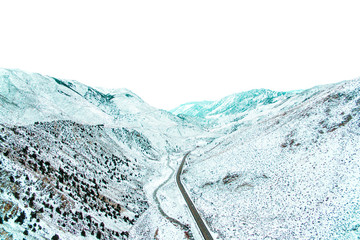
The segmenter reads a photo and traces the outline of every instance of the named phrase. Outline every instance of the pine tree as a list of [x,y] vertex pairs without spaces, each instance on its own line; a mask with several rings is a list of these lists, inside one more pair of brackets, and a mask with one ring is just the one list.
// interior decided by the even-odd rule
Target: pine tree
[[96,239],[101,239],[102,234],[100,233],[102,232],[98,231],[96,237],[98,238]]

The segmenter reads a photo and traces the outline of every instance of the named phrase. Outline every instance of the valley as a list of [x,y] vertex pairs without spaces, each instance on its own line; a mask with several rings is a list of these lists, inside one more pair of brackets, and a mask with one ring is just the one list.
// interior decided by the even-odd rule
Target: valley
[[203,235],[179,189],[182,185],[208,229],[208,239],[356,239],[360,236],[360,202],[359,198],[360,176],[360,80],[354,80],[297,91],[282,92],[260,89],[231,95],[217,101],[184,104],[171,111],[160,110],[149,105],[134,93],[126,89],[97,89],[80,83],[16,70],[0,69],[0,239],[203,239]]

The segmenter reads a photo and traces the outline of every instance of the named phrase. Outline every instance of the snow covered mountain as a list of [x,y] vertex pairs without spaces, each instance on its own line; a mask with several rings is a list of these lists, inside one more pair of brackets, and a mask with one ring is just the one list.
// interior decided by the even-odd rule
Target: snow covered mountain
[[305,91],[279,92],[262,89],[230,95],[220,100],[185,104],[169,112],[151,107],[134,93],[125,89],[97,89],[78,82],[14,70],[0,68],[0,239],[202,239],[175,182],[175,172],[184,155],[191,150],[182,175],[182,181],[200,214],[210,228],[214,238],[222,239],[360,239],[360,180],[359,154],[360,150],[360,80],[347,81],[336,84],[315,87]]
[[235,131],[239,126],[239,120],[244,124],[246,122],[242,119],[247,119],[250,125],[253,118],[259,120],[262,116],[279,103],[281,103],[302,92],[302,91],[281,92],[277,92],[265,89],[257,89],[230,95],[216,101],[210,101],[186,103],[170,111],[174,114],[186,119],[195,119],[195,120],[213,128],[217,128],[225,133],[229,133]]
[[252,114],[252,125],[245,119],[239,120],[246,122],[236,131],[192,152],[190,160],[184,172],[184,180],[198,208],[213,231],[222,239],[358,239],[360,235],[360,216],[359,212],[360,202],[360,170],[359,166],[360,150],[360,80],[355,80],[310,89],[288,97],[282,94],[286,98],[271,104],[271,109],[261,105],[262,115]]
[[187,122],[163,110],[157,109],[147,104],[135,94],[126,89],[98,90],[75,81],[62,80],[52,77],[44,76],[34,73],[28,73],[18,70],[0,69],[0,122],[21,125],[31,124],[35,122],[58,120],[71,120],[78,123],[95,125],[98,124],[103,124],[110,127],[117,126],[125,127],[128,129],[136,129],[147,135],[150,140],[154,141],[154,145],[158,146],[162,149],[169,148],[171,144],[169,144],[174,138],[179,141],[176,137],[181,137],[181,141],[187,137],[195,136],[199,131],[202,131],[201,126]]
[[233,94],[229,96],[223,98],[217,101],[209,101],[189,103],[184,104],[170,111],[175,114],[180,114],[178,113],[199,117],[207,117],[216,116],[217,118],[228,115],[241,113],[247,111],[252,110],[258,107],[258,105],[265,105],[280,101],[288,97],[292,96],[295,92],[277,92],[265,89],[257,89],[249,91]]

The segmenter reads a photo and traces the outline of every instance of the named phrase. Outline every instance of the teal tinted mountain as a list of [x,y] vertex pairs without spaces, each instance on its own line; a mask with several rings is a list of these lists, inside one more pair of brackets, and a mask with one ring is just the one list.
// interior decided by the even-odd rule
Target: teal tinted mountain
[[227,96],[217,101],[211,101],[195,102],[187,103],[183,104],[176,108],[170,111],[174,114],[182,114],[190,116],[203,118],[210,117],[215,117],[231,115],[242,113],[247,111],[256,109],[260,106],[263,106],[276,103],[280,101],[283,101],[302,91],[278,92],[266,89],[256,89],[252,90],[238,93]]

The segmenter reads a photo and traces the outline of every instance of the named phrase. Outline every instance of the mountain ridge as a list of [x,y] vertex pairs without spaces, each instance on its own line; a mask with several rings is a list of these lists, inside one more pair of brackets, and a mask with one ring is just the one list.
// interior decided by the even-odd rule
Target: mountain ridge
[[[236,113],[240,113],[247,110],[251,108],[255,108],[258,103],[268,104],[273,102],[273,98],[279,97],[284,95],[291,96],[301,92],[301,90],[292,91],[284,92],[278,92],[271,90],[262,88],[260,89],[254,89],[247,91],[232,94],[224,97],[219,100],[215,101],[191,102],[182,104],[178,107],[171,110],[172,113],[177,114],[183,114],[192,116],[197,117],[203,117],[205,118],[213,116],[220,117],[223,115],[228,115]],[[247,103],[249,102],[246,102],[259,96],[263,96],[263,99],[259,99],[260,101]],[[238,105],[242,105],[240,109]]]

